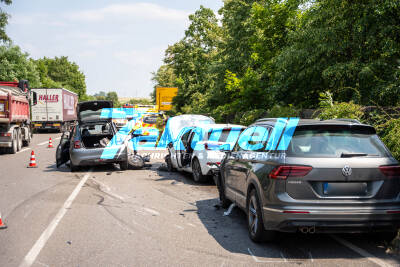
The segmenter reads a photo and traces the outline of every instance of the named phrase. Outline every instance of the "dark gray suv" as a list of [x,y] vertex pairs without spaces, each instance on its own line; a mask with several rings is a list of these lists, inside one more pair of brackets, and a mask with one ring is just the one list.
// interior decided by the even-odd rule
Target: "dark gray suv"
[[243,132],[232,152],[228,152],[221,165],[220,196],[223,205],[227,207],[230,202],[235,202],[238,206],[246,211],[250,238],[256,242],[273,239],[277,231],[310,233],[319,232],[371,232],[381,231],[393,234],[400,225],[400,166],[376,134],[374,127],[351,120],[303,120],[261,119]]

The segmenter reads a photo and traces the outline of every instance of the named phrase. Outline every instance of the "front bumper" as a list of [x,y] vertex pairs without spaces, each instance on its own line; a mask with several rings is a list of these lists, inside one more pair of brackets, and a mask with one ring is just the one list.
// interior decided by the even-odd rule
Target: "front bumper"
[[263,218],[265,228],[269,230],[276,230],[286,232],[295,232],[302,227],[315,227],[315,232],[334,233],[344,232],[357,233],[376,231],[394,231],[400,227],[400,208],[397,204],[396,206],[381,208],[341,208],[337,207],[333,208],[309,208],[305,207],[293,209],[289,207],[282,209],[278,209],[266,207],[263,208]]

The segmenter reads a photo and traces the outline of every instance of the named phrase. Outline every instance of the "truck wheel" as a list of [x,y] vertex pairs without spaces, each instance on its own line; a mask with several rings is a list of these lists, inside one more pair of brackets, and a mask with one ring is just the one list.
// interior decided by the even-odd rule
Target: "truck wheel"
[[16,130],[14,128],[12,135],[12,145],[10,149],[9,147],[9,153],[14,154],[19,150],[17,150],[18,148],[18,135]]
[[29,128],[26,130],[27,132],[25,136],[27,138],[23,141],[23,145],[25,146],[29,146],[29,145],[31,141],[31,133]]
[[17,143],[17,150],[19,151],[21,150],[23,145],[22,132],[20,128],[18,128],[17,131],[18,140]]

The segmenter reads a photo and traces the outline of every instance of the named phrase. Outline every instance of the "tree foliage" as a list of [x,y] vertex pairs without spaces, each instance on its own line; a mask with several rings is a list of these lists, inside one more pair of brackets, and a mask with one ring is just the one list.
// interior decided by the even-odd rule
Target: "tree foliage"
[[38,87],[41,85],[39,73],[34,63],[29,59],[29,55],[27,53],[23,53],[19,47],[9,44],[0,46],[0,80],[5,81],[11,81],[24,79],[25,80],[29,80],[31,87]]
[[41,83],[43,87],[63,87],[72,91],[78,94],[80,100],[84,100],[86,97],[86,88],[85,75],[80,71],[79,66],[75,63],[68,60],[68,57],[63,56],[61,57],[49,58],[45,57],[34,61],[40,74]]
[[295,111],[301,108],[319,108],[320,93],[329,91],[337,103],[352,102],[348,104],[340,104],[342,109],[350,108],[354,111],[360,105],[369,105],[396,106],[400,101],[400,2],[389,0],[370,1],[366,0],[317,0],[313,1],[291,0],[226,0],[219,12],[220,22],[212,11],[203,7],[190,16],[190,23],[183,39],[168,47],[165,54],[164,64],[154,75],[155,84],[167,84],[179,87],[178,96],[174,99],[175,113],[207,113],[215,117],[218,121],[247,122],[249,117],[256,117],[260,114],[273,114],[278,110],[288,114],[288,109]]
[[[8,20],[9,16],[6,12],[5,13],[1,7],[0,9],[0,41],[5,42],[11,41],[10,40],[10,39],[6,33],[5,28],[8,23]],[[0,0],[0,3],[5,3],[3,4],[10,5],[12,2],[12,0]]]

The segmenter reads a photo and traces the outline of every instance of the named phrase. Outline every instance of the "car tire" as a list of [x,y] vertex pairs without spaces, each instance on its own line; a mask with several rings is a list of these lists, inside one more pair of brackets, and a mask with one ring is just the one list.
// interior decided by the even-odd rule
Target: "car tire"
[[74,165],[71,160],[70,163],[70,171],[73,172],[77,172],[79,170],[79,166]]
[[254,188],[248,196],[247,201],[247,213],[248,231],[250,239],[254,242],[258,243],[264,241],[272,241],[275,237],[276,233],[275,231],[265,230],[264,227],[262,216],[261,206],[257,192]]
[[119,163],[120,169],[124,171],[129,169],[129,166],[128,161],[123,161],[125,162],[121,162]]
[[167,155],[165,159],[165,160],[167,167],[168,172],[174,172],[177,170],[173,167],[171,157],[170,155]]
[[192,172],[193,178],[195,182],[205,182],[207,177],[206,176],[202,174],[201,169],[200,163],[198,159],[196,158],[194,158],[192,162]]
[[9,153],[12,154],[16,154],[16,153],[18,150],[18,135],[16,130],[14,129],[12,133],[13,137],[12,140],[12,144],[11,148],[8,149]]
[[22,132],[20,128],[18,128],[17,131],[17,135],[18,139],[17,144],[17,151],[20,151],[21,150],[23,145],[22,136]]
[[220,204],[222,208],[228,208],[232,202],[226,197],[225,192],[225,185],[223,179],[220,174],[219,174],[216,180],[217,182],[217,186],[219,194]]

